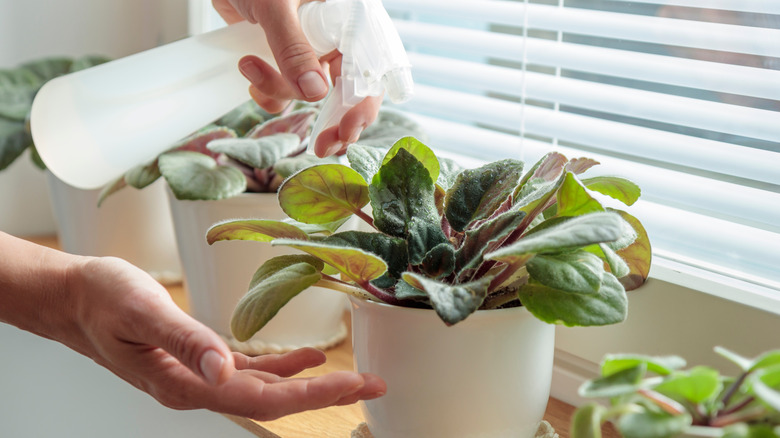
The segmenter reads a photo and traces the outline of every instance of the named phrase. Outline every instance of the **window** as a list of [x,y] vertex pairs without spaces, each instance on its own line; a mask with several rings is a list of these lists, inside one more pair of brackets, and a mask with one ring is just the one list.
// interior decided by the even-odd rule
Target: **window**
[[[780,314],[780,2],[771,0],[519,0],[384,0],[411,57],[417,96],[401,108],[423,121],[431,135],[430,144],[437,149],[482,161],[517,156],[530,165],[553,148],[571,157],[586,155],[603,163],[593,171],[630,177],[643,188],[643,197],[631,211],[643,220],[654,246],[654,276]],[[208,30],[220,25],[208,2],[190,0],[200,5],[194,30]]]

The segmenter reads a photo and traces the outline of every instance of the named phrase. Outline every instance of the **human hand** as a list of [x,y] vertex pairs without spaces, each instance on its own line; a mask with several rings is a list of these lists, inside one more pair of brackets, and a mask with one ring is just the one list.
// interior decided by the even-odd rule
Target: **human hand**
[[120,259],[105,257],[101,258],[80,258],[68,268],[66,288],[70,302],[63,306],[63,312],[73,311],[52,337],[87,356],[136,387],[150,394],[163,405],[176,409],[204,409],[261,420],[270,420],[292,413],[335,405],[343,405],[380,396],[386,391],[385,383],[376,376],[343,371],[312,378],[287,378],[304,370],[324,363],[325,355],[321,351],[306,348],[280,355],[268,355],[254,358],[231,352],[217,334],[179,309],[164,288],[143,271]]
[[[245,56],[239,62],[239,69],[250,82],[250,95],[266,111],[277,113],[284,109],[293,98],[312,102],[324,99],[329,89],[323,70],[328,70],[332,83],[341,73],[341,55],[336,51],[318,59],[300,27],[297,11],[299,5],[308,0],[212,0],[213,6],[228,24],[243,20],[262,25],[281,73],[256,56]],[[321,157],[342,153],[346,150],[346,146],[357,141],[362,131],[375,120],[382,101],[382,96],[365,98],[346,113],[337,126],[328,127],[321,132],[314,146],[315,154]]]

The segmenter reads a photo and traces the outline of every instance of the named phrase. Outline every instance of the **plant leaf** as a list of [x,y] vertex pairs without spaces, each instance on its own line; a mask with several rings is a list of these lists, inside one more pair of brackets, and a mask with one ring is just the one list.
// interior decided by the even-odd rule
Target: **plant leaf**
[[580,157],[578,158],[574,158],[568,161],[565,165],[565,170],[573,173],[578,175],[583,173],[589,169],[601,163],[593,159],[585,157]]
[[476,169],[464,170],[460,172],[455,182],[447,193],[445,204],[445,215],[451,226],[457,231],[464,231],[473,221],[489,218],[498,208],[515,190],[522,172],[523,163],[516,160],[507,159],[488,164]]
[[256,219],[249,219],[245,220],[229,220],[217,223],[211,226],[207,232],[206,237],[207,243],[210,245],[218,241],[237,240],[245,240],[263,242],[269,242],[278,238],[283,238],[301,240],[309,240],[309,236],[299,228],[295,226],[281,221]]
[[265,111],[252,99],[238,106],[220,118],[214,123],[218,126],[223,126],[231,129],[236,132],[239,137],[243,137],[254,127],[273,117],[273,116]]
[[455,265],[455,252],[453,246],[448,242],[444,242],[434,247],[426,253],[419,266],[421,270],[431,278],[439,278],[444,277],[453,272]]
[[403,239],[386,235],[381,233],[354,231],[346,231],[331,235],[322,240],[324,244],[340,246],[352,248],[357,248],[376,255],[382,259],[387,265],[387,272],[381,277],[375,280],[375,284],[379,287],[388,288],[393,286],[401,276],[402,272],[408,267],[408,260],[406,243]]
[[304,223],[319,224],[333,222],[350,216],[360,211],[369,202],[368,186],[364,179],[355,171],[346,166],[338,164],[323,164],[306,168],[287,179],[280,187],[278,196],[281,207],[287,215],[294,219]]
[[32,143],[32,139],[30,135],[26,130],[23,122],[10,121],[0,117],[0,170],[5,169],[19,157]]
[[246,187],[246,177],[237,169],[230,166],[218,165],[213,158],[196,152],[184,151],[176,151],[163,154],[158,158],[159,168],[177,199],[182,200],[215,200],[227,198],[243,193]]
[[395,297],[400,300],[405,300],[425,303],[430,305],[430,299],[427,293],[411,285],[402,279],[399,279],[395,286]]
[[611,197],[622,202],[627,205],[633,205],[639,198],[641,194],[641,190],[638,185],[624,178],[611,176],[600,176],[582,180],[582,184],[589,189]]
[[333,164],[338,163],[338,158],[332,156],[324,158],[320,158],[312,154],[302,153],[302,154],[280,158],[273,166],[274,171],[280,176],[285,179],[298,172],[306,168],[319,164],[331,163]]
[[715,398],[719,394],[722,389],[722,385],[719,373],[717,370],[707,367],[695,367],[688,371],[679,371],[667,378],[653,389],[676,400],[688,401],[694,404],[699,404]]
[[137,189],[142,189],[152,184],[161,176],[158,161],[156,160],[146,165],[138,166],[126,172],[124,179],[127,184]]
[[207,146],[211,141],[219,139],[232,138],[236,138],[236,133],[228,128],[224,127],[217,127],[211,126],[200,130],[176,143],[171,149],[177,151],[187,151],[196,152],[210,157],[216,159],[219,154],[210,150]]
[[107,197],[119,191],[127,186],[127,184],[124,177],[120,177],[108,185],[103,187],[98,195],[97,207],[101,207],[103,203]]
[[628,413],[620,417],[617,423],[617,426],[621,434],[626,438],[668,438],[673,437],[682,433],[691,425],[692,420],[689,414],[674,416],[664,412],[645,411],[640,413]]
[[622,369],[611,374],[587,381],[579,387],[578,393],[581,397],[596,398],[610,398],[632,393],[639,389],[642,381],[647,371],[647,364],[644,362],[637,362],[634,366]]
[[678,356],[651,356],[632,354],[609,354],[604,357],[601,366],[601,372],[602,376],[608,376],[625,369],[633,367],[639,364],[645,364],[648,371],[664,376],[671,374],[675,370],[680,369],[686,366],[686,361],[682,358]]
[[309,108],[305,108],[288,113],[289,114],[268,120],[262,124],[254,127],[244,137],[251,138],[255,139],[275,134],[282,133],[297,134],[301,142],[306,138],[313,124],[314,118],[317,113],[315,109]]
[[574,326],[590,326],[614,324],[625,320],[627,313],[627,298],[624,289],[617,279],[610,273],[604,273],[602,285],[597,293],[591,294],[577,294],[550,288],[535,281],[531,280],[520,288],[518,295],[521,302],[531,313],[544,322]]
[[386,150],[376,148],[355,143],[348,146],[346,155],[351,167],[355,170],[367,181],[371,181],[381,166],[383,158],[386,153]]
[[436,184],[446,191],[450,189],[455,182],[458,176],[464,169],[455,160],[439,157],[440,171]]
[[365,289],[369,287],[367,283],[382,276],[387,270],[387,265],[382,258],[370,252],[357,248],[350,248],[337,245],[330,245],[317,242],[286,239],[277,239],[271,242],[273,246],[282,245],[292,247],[308,253],[337,269]]
[[399,149],[392,159],[383,165],[373,179],[369,189],[375,227],[386,234],[406,239],[409,253],[409,263],[419,265],[430,249],[448,241],[442,230],[434,198],[434,185],[429,173],[420,161],[404,149]]
[[99,55],[87,55],[73,60],[69,70],[70,72],[74,72],[83,70],[111,61],[111,58],[105,56]]
[[604,407],[595,403],[591,403],[581,407],[576,410],[572,420],[570,431],[571,438],[602,438],[601,427],[602,419],[606,411]]
[[19,68],[8,70],[0,70],[0,117],[11,120],[2,120],[6,122],[14,121],[23,123],[29,112],[36,92],[44,83],[31,71],[24,68]]
[[236,339],[243,342],[250,338],[271,320],[282,307],[299,293],[319,281],[321,277],[322,262],[313,257],[305,255],[287,255],[273,258],[267,261],[257,270],[250,283],[249,290],[236,306],[231,321],[231,330]]
[[385,107],[381,107],[375,121],[367,127],[361,134],[358,143],[364,145],[388,149],[400,139],[406,136],[410,136],[420,140],[422,142],[427,142],[427,134],[421,125],[400,111]]
[[254,139],[250,138],[239,138],[219,139],[211,141],[206,145],[208,149],[217,153],[223,153],[253,168],[261,169],[273,166],[278,160],[301,150],[301,140],[297,135],[288,133],[278,133]]
[[474,229],[466,231],[463,241],[461,245],[456,252],[456,268],[459,272],[466,269],[472,269],[478,267],[483,261],[483,255],[492,245],[501,241],[519,226],[522,222],[525,216],[525,212],[508,211],[483,223]]
[[432,306],[440,318],[448,325],[452,325],[463,320],[479,308],[487,295],[490,282],[492,277],[484,277],[476,281],[454,285],[450,285],[415,273],[405,272],[401,278],[415,288],[425,291],[431,301]]
[[582,184],[573,173],[567,172],[564,178],[563,184],[559,187],[557,194],[557,215],[562,216],[578,216],[589,213],[604,211],[604,207],[594,198],[590,195]]
[[603,276],[606,272],[603,263],[600,258],[586,251],[576,251],[550,255],[537,255],[529,260],[527,264],[527,269],[530,276],[540,283],[551,288],[567,292],[589,294],[598,292],[601,286]]
[[[652,250],[650,241],[646,231],[640,221],[628,213],[622,211],[609,209],[609,211],[618,213],[623,220],[630,225],[636,236],[630,245],[618,250],[617,254],[628,266],[629,270],[628,274],[620,277],[620,280],[626,290],[633,290],[643,285],[649,276],[652,258]],[[611,246],[608,242],[606,246]]]
[[396,142],[393,145],[383,158],[382,165],[385,165],[393,159],[399,150],[403,149],[417,159],[425,168],[428,172],[430,177],[433,182],[437,181],[440,171],[440,165],[439,160],[431,149],[420,141],[413,137],[408,136],[400,139]]
[[565,156],[557,152],[550,152],[543,157],[533,165],[531,169],[523,176],[518,186],[514,197],[517,198],[517,194],[524,188],[525,184],[531,181],[538,180],[549,182],[555,181],[559,179],[563,173],[568,161]]
[[776,412],[780,410],[780,365],[776,365],[768,368],[761,368],[751,375],[750,381],[752,392],[762,401],[773,408]]
[[73,61],[71,58],[61,57],[49,57],[45,58],[39,59],[21,65],[22,68],[27,69],[34,73],[40,80],[42,84],[52,79],[66,74],[70,72]]

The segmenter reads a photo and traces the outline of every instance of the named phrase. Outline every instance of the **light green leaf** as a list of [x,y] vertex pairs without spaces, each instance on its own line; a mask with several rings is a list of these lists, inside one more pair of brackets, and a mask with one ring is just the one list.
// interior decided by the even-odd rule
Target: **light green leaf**
[[243,137],[249,131],[256,126],[273,117],[274,116],[264,111],[254,100],[251,99],[233,109],[228,113],[218,119],[215,124],[219,126],[225,126],[235,131],[239,137]]
[[757,369],[755,373],[750,376],[749,381],[751,385],[753,393],[762,401],[768,405],[777,412],[780,412],[780,365],[775,365],[771,367]]
[[369,146],[365,146],[358,143],[348,145],[346,155],[351,167],[355,170],[367,181],[371,181],[381,166],[384,157],[387,151],[383,149]]
[[207,232],[206,238],[209,245],[218,241],[235,240],[246,240],[262,242],[269,242],[278,238],[284,238],[300,240],[309,240],[309,236],[304,231],[293,225],[284,222],[273,220],[250,219],[246,220],[228,220],[214,224]]
[[570,434],[571,438],[602,438],[601,427],[602,419],[606,411],[606,407],[593,403],[582,406],[576,410],[571,422]]
[[320,158],[312,154],[303,153],[298,155],[280,158],[273,166],[274,171],[283,178],[287,178],[296,173],[306,168],[319,164],[334,163],[332,164],[338,163],[338,158],[334,156],[324,158]]
[[715,352],[730,361],[737,365],[741,370],[746,371],[750,370],[753,365],[753,360],[744,357],[724,347],[720,346],[716,346],[714,349]]
[[542,321],[567,326],[595,326],[612,324],[624,321],[627,314],[627,298],[624,289],[617,279],[610,273],[605,273],[602,285],[597,293],[591,294],[575,294],[550,288],[535,281],[531,280],[520,288],[518,295],[521,302],[529,311]]
[[589,294],[598,292],[601,286],[603,276],[606,272],[600,258],[586,251],[576,251],[550,255],[537,255],[529,260],[527,264],[527,270],[531,278],[548,287],[567,292]]
[[695,367],[688,371],[679,371],[668,377],[654,389],[659,392],[676,400],[685,400],[695,404],[699,404],[712,399],[718,395],[722,389],[722,385],[718,371],[713,368],[701,367]]
[[162,154],[158,160],[160,170],[178,200],[215,200],[228,198],[244,192],[246,187],[246,177],[237,169],[230,166],[218,165],[216,161],[210,157],[196,152],[186,151],[178,151]]
[[626,262],[613,250],[607,245],[602,243],[597,245],[604,259],[607,263],[611,271],[616,277],[621,278],[630,274],[630,268]]
[[462,170],[447,193],[445,201],[445,216],[454,230],[463,231],[474,221],[489,218],[504,204],[514,191],[522,173],[523,163],[516,160],[507,159],[491,163],[476,169]]
[[682,358],[678,356],[651,356],[632,354],[609,354],[604,357],[601,366],[601,375],[608,376],[628,368],[631,368],[639,364],[645,364],[647,370],[661,376],[665,376],[670,374],[675,370],[681,369],[686,366],[686,361]]
[[273,258],[264,263],[254,275],[246,295],[240,300],[235,309],[231,321],[231,330],[235,338],[240,341],[246,341],[269,322],[285,304],[299,293],[319,281],[321,276],[322,263],[311,256],[301,255],[288,255]]
[[362,287],[367,288],[369,282],[382,276],[387,270],[387,265],[382,258],[370,252],[361,249],[325,244],[317,242],[293,240],[289,239],[277,239],[271,242],[274,246],[281,245],[292,247],[298,249],[316,257],[329,265],[334,267]]
[[376,255],[380,257],[387,265],[387,272],[381,277],[375,280],[375,284],[379,287],[387,288],[391,287],[397,282],[400,277],[402,272],[408,267],[408,259],[406,242],[402,239],[375,232],[345,231],[327,237],[320,242],[324,244],[352,248],[357,248]]
[[447,284],[415,273],[405,272],[401,278],[415,288],[425,291],[430,298],[432,306],[440,318],[448,325],[452,325],[463,320],[479,308],[487,295],[490,282],[493,277],[486,276],[476,281],[454,285]]
[[682,433],[691,425],[692,420],[689,414],[674,416],[664,412],[646,411],[639,413],[629,413],[621,416],[617,423],[617,426],[621,434],[626,438],[670,438],[678,435]]
[[209,150],[219,153],[223,153],[251,167],[259,169],[267,168],[273,166],[278,160],[301,150],[301,142],[298,135],[286,133],[279,133],[255,139],[245,138],[222,139],[212,140],[207,146]]
[[407,136],[400,139],[392,146],[383,159],[382,165],[386,164],[393,159],[399,150],[403,149],[415,157],[425,168],[428,172],[430,177],[433,182],[437,181],[440,171],[440,165],[439,160],[431,149],[420,141],[411,136]]
[[589,213],[604,211],[604,207],[594,198],[588,192],[582,184],[573,173],[567,171],[563,183],[558,190],[557,195],[557,215],[562,216],[578,216]]
[[360,211],[369,202],[367,182],[357,172],[346,166],[338,164],[325,164],[309,167],[299,172],[287,179],[279,189],[279,201],[282,208],[289,217],[305,223],[319,224],[333,222],[350,216]]
[[161,174],[157,160],[156,160],[148,164],[135,167],[127,172],[124,177],[126,183],[131,186],[137,189],[142,189],[154,183],[161,175]]
[[639,198],[641,194],[641,190],[638,185],[624,178],[607,176],[600,176],[591,178],[583,179],[582,184],[589,189],[611,197],[622,202],[627,205],[633,205]]
[[642,381],[647,371],[647,364],[643,362],[639,362],[635,365],[621,370],[608,375],[587,381],[579,387],[578,393],[581,397],[596,398],[610,398],[632,393],[639,389]]

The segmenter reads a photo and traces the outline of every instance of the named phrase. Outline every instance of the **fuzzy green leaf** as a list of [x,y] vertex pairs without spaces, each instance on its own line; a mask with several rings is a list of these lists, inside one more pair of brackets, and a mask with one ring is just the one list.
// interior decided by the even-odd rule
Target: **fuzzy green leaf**
[[611,272],[617,277],[620,278],[624,277],[630,274],[630,268],[626,262],[613,250],[606,244],[601,243],[596,246],[600,252],[600,257],[607,262]]
[[472,230],[466,231],[463,242],[456,252],[456,267],[458,271],[477,268],[483,261],[483,255],[490,245],[495,244],[506,237],[519,226],[525,216],[525,212],[508,211],[490,220],[484,222],[478,227]]
[[627,314],[627,298],[624,289],[617,279],[610,273],[604,273],[602,285],[597,293],[591,294],[577,294],[550,288],[535,281],[531,280],[520,288],[518,295],[521,302],[529,311],[542,321],[569,326],[593,326],[613,324],[624,321]]
[[235,138],[236,132],[226,127],[209,126],[177,142],[171,149],[177,151],[186,151],[197,152],[201,154],[206,155],[215,159],[219,156],[219,153],[211,151],[207,146],[212,141],[220,139]]
[[346,155],[351,167],[355,170],[367,181],[371,181],[381,166],[386,150],[376,148],[370,146],[366,146],[356,143],[348,146]]
[[440,173],[438,178],[436,184],[443,188],[445,191],[450,189],[457,179],[458,175],[465,169],[454,160],[443,158],[439,158],[440,168]]
[[644,364],[648,371],[664,376],[671,374],[675,370],[681,369],[686,366],[686,361],[678,356],[651,356],[632,354],[609,354],[604,357],[601,366],[601,372],[602,376],[608,376],[628,368],[631,368],[639,364]]
[[338,158],[334,156],[324,158],[320,158],[312,154],[304,153],[293,156],[280,158],[273,166],[274,171],[280,176],[285,179],[306,168],[319,164],[334,163],[332,164],[338,163]]
[[0,118],[0,171],[6,168],[12,163],[32,144],[32,139],[30,135],[26,130],[23,122],[10,121],[6,119]]
[[210,245],[218,241],[237,240],[245,240],[263,242],[269,242],[278,238],[284,238],[300,240],[309,240],[309,236],[304,231],[293,225],[284,222],[273,220],[230,220],[218,223],[209,228],[206,237],[208,244]]
[[220,139],[209,142],[207,146],[209,150],[219,153],[223,153],[251,167],[259,169],[267,168],[273,166],[280,159],[299,151],[301,148],[301,141],[298,135],[286,133],[279,133],[255,139],[247,138]]
[[432,278],[440,278],[448,275],[452,273],[455,267],[455,252],[453,246],[448,242],[444,242],[434,247],[426,253],[419,266],[422,271]]
[[588,294],[597,293],[601,286],[603,276],[605,272],[603,263],[600,258],[586,251],[576,251],[550,255],[537,255],[528,261],[527,268],[529,275],[540,283],[551,288],[568,292]]
[[507,159],[491,163],[476,169],[471,169],[460,172],[454,184],[447,193],[445,203],[446,207],[445,216],[454,230],[463,231],[474,221],[489,218],[507,199],[514,191],[522,173],[523,163],[516,160]]
[[265,262],[257,271],[250,282],[249,291],[239,302],[234,310],[231,322],[231,330],[236,339],[240,341],[246,341],[270,321],[286,303],[302,291],[319,281],[321,277],[322,263],[313,257],[305,255],[288,255],[273,258]]
[[430,299],[427,293],[411,285],[402,279],[400,279],[395,285],[395,297],[400,300],[406,300],[423,303],[430,305]]
[[596,398],[610,398],[632,393],[639,389],[647,370],[647,365],[643,362],[638,362],[635,366],[629,367],[608,375],[587,381],[579,387],[578,393],[581,397]]
[[0,117],[11,120],[5,120],[6,122],[10,121],[21,122],[23,127],[23,123],[29,112],[36,92],[43,83],[34,73],[27,69],[21,68],[7,70],[0,70]]
[[157,160],[156,160],[146,165],[141,165],[129,170],[124,177],[126,183],[132,187],[138,189],[142,189],[150,185],[160,178],[161,174]]
[[[626,290],[634,290],[644,284],[648,277],[651,265],[652,255],[652,250],[650,241],[646,231],[639,220],[626,212],[608,209],[619,214],[622,219],[632,228],[634,237],[631,244],[617,251],[617,255],[628,265],[629,271],[627,275],[620,276],[620,280]],[[611,248],[613,244],[607,243]]]
[[439,160],[431,149],[420,141],[413,137],[408,136],[400,139],[392,146],[383,159],[382,164],[383,166],[390,162],[401,149],[414,156],[425,168],[428,172],[430,177],[433,182],[437,181],[440,171],[440,165]]
[[366,288],[369,282],[382,276],[387,270],[387,265],[382,258],[370,252],[360,249],[316,242],[285,239],[275,239],[271,245],[282,245],[292,247],[308,253],[313,256],[334,267],[361,286]]
[[422,126],[406,115],[399,111],[384,107],[381,107],[376,120],[363,131],[358,142],[363,145],[388,149],[400,139],[406,136],[411,136],[423,142],[427,142],[427,135]]
[[75,59],[74,59],[70,67],[70,72],[74,72],[83,70],[111,61],[111,58],[105,56],[99,55],[88,55]]
[[684,432],[690,425],[692,420],[689,414],[674,416],[664,412],[648,411],[637,413],[629,413],[621,416],[617,423],[617,427],[625,438],[669,438],[674,437]]
[[584,215],[561,221],[540,231],[528,235],[510,245],[484,256],[488,259],[511,263],[515,257],[538,253],[553,253],[578,249],[588,245],[617,240],[623,231],[624,223],[618,214],[607,212],[601,212]]
[[597,404],[593,403],[581,407],[577,410],[572,418],[570,433],[571,438],[602,438],[601,427],[602,419],[607,409]]
[[408,267],[408,260],[406,243],[403,239],[390,236],[381,233],[353,231],[346,231],[337,233],[322,240],[323,244],[333,245],[360,249],[378,256],[387,264],[387,272],[381,277],[375,280],[378,286],[388,288],[395,284],[401,276],[402,272]]
[[182,200],[215,200],[228,198],[244,192],[246,187],[246,178],[239,170],[231,166],[219,165],[213,158],[196,152],[184,151],[177,151],[164,154],[159,157],[159,168],[177,199]]
[[71,67],[73,63],[72,59],[64,57],[47,57],[49,58],[38,59],[21,65],[22,68],[29,70],[35,74],[43,83],[55,78],[71,72]]
[[641,194],[641,189],[634,183],[626,179],[619,177],[604,176],[582,179],[582,183],[589,189],[611,197],[629,206],[634,204],[639,198]]
[[578,216],[589,213],[604,211],[604,207],[595,199],[591,196],[582,184],[573,173],[567,171],[563,183],[558,190],[557,195],[557,215],[562,216]]
[[220,118],[214,123],[218,126],[225,126],[235,131],[238,136],[242,137],[247,134],[249,130],[262,123],[266,120],[274,117],[262,109],[254,100],[251,99],[246,102],[238,106]]
[[568,161],[565,156],[557,152],[550,152],[536,162],[522,178],[518,189],[515,193],[517,199],[517,193],[524,188],[525,184],[531,181],[537,180],[542,181],[551,182],[559,179],[563,173]]
[[403,274],[403,279],[415,288],[425,291],[430,298],[432,306],[440,318],[448,325],[452,325],[463,320],[479,308],[487,295],[490,282],[492,277],[484,277],[476,281],[454,285],[447,284],[415,273],[407,272]]
[[350,216],[360,211],[369,201],[367,183],[360,174],[346,166],[338,164],[323,164],[306,168],[287,179],[280,188],[278,194],[280,205],[287,215],[300,222],[316,224],[333,222]]
[[565,166],[565,170],[573,173],[578,175],[583,173],[589,169],[599,164],[599,162],[593,159],[585,157],[580,157],[578,158],[574,158],[568,161]]
[[404,149],[399,149],[392,159],[383,165],[373,179],[369,189],[369,193],[373,210],[374,224],[377,229],[389,235],[407,239],[410,264],[418,265],[431,248],[448,241],[442,230],[434,198],[435,187],[429,173],[420,161]]
[[718,371],[714,369],[706,367],[695,367],[687,371],[679,371],[666,379],[653,389],[676,400],[683,400],[691,402],[694,404],[699,404],[712,399],[719,394],[722,389],[722,385]]
[[262,124],[254,127],[244,137],[251,138],[255,139],[281,133],[297,134],[301,141],[306,137],[311,129],[315,115],[318,114],[316,110],[309,108],[304,108],[279,117],[268,120]]

